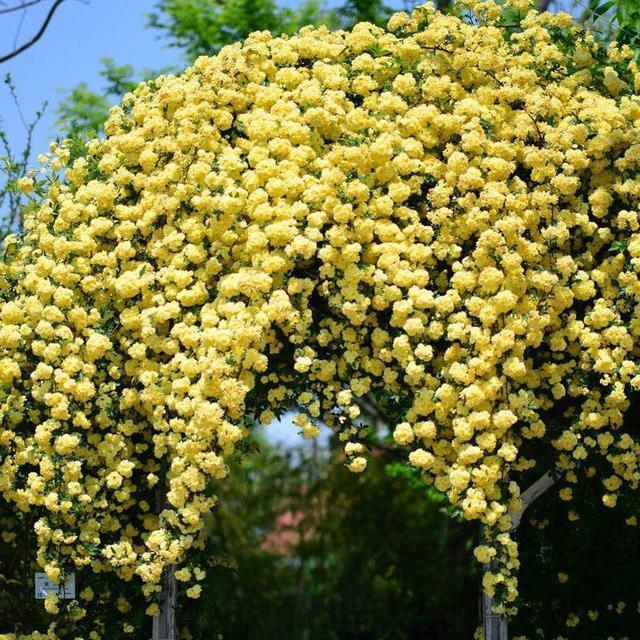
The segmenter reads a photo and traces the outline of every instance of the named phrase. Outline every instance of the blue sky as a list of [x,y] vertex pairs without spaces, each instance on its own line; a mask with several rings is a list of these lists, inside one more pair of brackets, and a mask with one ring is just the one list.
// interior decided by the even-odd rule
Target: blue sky
[[[84,81],[93,89],[102,87],[102,79],[99,75],[101,57],[112,57],[117,64],[133,63],[136,68],[159,68],[181,64],[179,50],[166,48],[158,39],[158,32],[145,28],[146,14],[153,10],[154,0],[67,0],[60,5],[43,37],[32,47],[12,60],[0,65],[2,79],[10,72],[16,85],[25,118],[28,122],[46,99],[50,103],[46,114],[34,135],[34,149],[36,153],[48,150],[48,142],[55,131],[55,107],[62,97],[61,89],[68,89]],[[0,116],[14,148],[21,149],[24,139],[24,129],[17,111],[12,104],[7,88],[3,84],[0,88]],[[22,11],[0,17],[0,49],[2,53],[13,48],[14,37],[19,25]],[[21,31],[20,43],[37,31],[51,3],[47,1],[28,9]]]

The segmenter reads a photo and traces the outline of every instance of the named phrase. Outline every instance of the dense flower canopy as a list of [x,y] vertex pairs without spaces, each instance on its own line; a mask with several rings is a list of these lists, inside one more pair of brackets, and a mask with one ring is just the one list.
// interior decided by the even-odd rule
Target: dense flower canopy
[[320,420],[340,431],[349,467],[358,473],[367,466],[358,398],[367,395],[396,407],[395,441],[464,515],[485,525],[485,542],[475,554],[498,567],[485,575],[485,588],[510,604],[516,597],[517,547],[510,534],[511,514],[519,510],[519,487],[552,469],[567,500],[580,478],[597,477],[605,506],[614,507],[620,493],[638,487],[638,431],[624,419],[640,388],[640,101],[636,95],[640,75],[628,49],[604,50],[567,16],[512,10],[519,24],[504,25],[500,6],[479,1],[473,20],[437,12],[429,5],[392,17],[386,30],[363,22],[349,31],[306,28],[291,37],[257,33],[184,71],[142,84],[111,111],[103,139],[55,148],[49,165],[64,175],[50,184],[46,200],[25,219],[26,235],[8,240],[0,290],[0,494],[7,505],[35,512],[39,561],[53,579],[81,566],[142,580],[147,596],[157,591],[164,566],[179,565],[179,579],[196,581],[203,572],[189,560],[200,543],[204,515],[215,505],[209,482],[227,475],[225,459],[238,449],[254,421],[267,423],[286,407],[298,407],[296,423],[310,436]]

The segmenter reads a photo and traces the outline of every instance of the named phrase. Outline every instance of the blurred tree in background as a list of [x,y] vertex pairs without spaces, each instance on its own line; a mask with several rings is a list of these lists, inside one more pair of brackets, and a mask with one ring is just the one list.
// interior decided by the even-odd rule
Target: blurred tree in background
[[476,624],[476,575],[471,553],[476,527],[444,517],[441,511],[448,508],[446,498],[424,485],[418,474],[393,460],[401,458],[392,450],[376,449],[366,474],[357,477],[345,468],[342,458],[331,451],[315,454],[307,448],[282,451],[263,441],[258,454],[252,454],[232,469],[230,483],[220,483],[220,507],[211,517],[208,541],[211,567],[205,580],[206,604],[182,598],[181,619],[190,621],[190,631],[196,638],[219,632],[227,640],[339,640],[361,639],[392,640],[471,638]]
[[244,38],[253,31],[268,30],[274,33],[293,33],[303,26],[325,24],[330,27],[337,26],[336,12],[324,9],[318,0],[304,0],[294,9],[280,6],[271,0],[225,0],[221,2],[211,2],[211,0],[160,0],[156,6],[156,10],[148,16],[148,26],[159,30],[164,36],[169,46],[179,48],[188,62],[195,60],[198,56],[215,54],[222,47]]
[[[202,585],[207,596],[197,600],[179,598],[179,619],[188,625],[191,636],[198,639],[222,637],[226,640],[397,640],[471,638],[476,624],[477,575],[471,553],[476,527],[445,517],[441,510],[449,508],[446,498],[424,485],[418,474],[398,461],[401,457],[391,449],[376,450],[367,473],[357,477],[346,469],[336,446],[324,451],[307,447],[280,448],[263,439],[258,447],[235,463],[229,479],[214,488],[220,493],[220,507],[209,517],[205,555],[208,573]],[[19,521],[7,513],[0,521],[0,529],[8,533],[0,538],[0,582],[11,587],[0,591],[0,631],[46,629],[48,618],[40,602],[32,600],[32,574],[36,570],[32,541],[27,533],[32,523]],[[111,607],[112,628],[105,629],[105,637],[116,637],[123,619],[143,620],[144,604],[120,612],[110,599],[110,575],[90,576],[89,583],[81,570],[77,574],[78,592],[92,586],[86,605],[90,613],[102,613]],[[149,633],[142,632],[130,638],[147,640]],[[131,603],[140,599],[132,587]],[[82,620],[75,625],[78,633],[82,628]]]
[[636,0],[588,0],[582,0],[577,4],[581,12],[581,20],[593,27],[602,39],[606,41],[615,40],[622,44],[626,44],[636,51],[640,53],[640,2]]
[[65,97],[58,105],[56,111],[59,115],[58,124],[60,131],[68,135],[91,137],[101,132],[105,118],[111,105],[121,99],[124,94],[133,90],[140,80],[147,76],[155,75],[155,72],[147,72],[137,76],[133,66],[129,64],[118,67],[110,57],[101,59],[102,68],[99,75],[105,80],[105,85],[101,92],[97,93],[91,90],[85,82],[81,83],[72,89],[67,91]]

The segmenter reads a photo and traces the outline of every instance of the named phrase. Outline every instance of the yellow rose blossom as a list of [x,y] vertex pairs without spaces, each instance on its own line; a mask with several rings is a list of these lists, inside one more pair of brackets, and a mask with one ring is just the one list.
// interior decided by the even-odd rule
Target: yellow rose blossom
[[[367,467],[358,397],[365,396],[396,408],[394,438],[429,484],[446,494],[465,519],[481,521],[485,543],[475,552],[480,562],[492,562],[482,581],[488,593],[501,595],[509,614],[517,597],[517,547],[509,530],[523,489],[546,470],[561,476],[560,497],[569,502],[578,481],[601,472],[600,499],[610,509],[639,484],[640,443],[625,418],[639,388],[640,250],[637,101],[633,62],[619,47],[607,52],[563,15],[525,11],[513,36],[504,39],[501,5],[490,0],[467,2],[478,19],[472,21],[425,6],[393,16],[386,28],[361,23],[350,31],[307,28],[286,38],[258,32],[185,70],[140,84],[110,111],[104,134],[81,149],[61,144],[47,158],[53,175],[45,198],[25,213],[25,236],[8,238],[0,273],[0,493],[11,509],[36,509],[39,560],[54,570],[70,564],[141,581],[143,594],[153,601],[167,566],[188,584],[203,576],[191,568],[207,515],[217,502],[206,487],[228,475],[228,462],[256,422],[267,422],[292,407],[303,435],[314,436],[321,420],[345,442],[346,465],[357,474]],[[577,46],[571,52],[549,37],[557,29],[569,29]],[[198,598],[201,586],[190,584],[187,594]],[[48,598],[48,611],[67,606]],[[156,493],[167,499],[155,513]],[[603,73],[587,72],[594,59]]]

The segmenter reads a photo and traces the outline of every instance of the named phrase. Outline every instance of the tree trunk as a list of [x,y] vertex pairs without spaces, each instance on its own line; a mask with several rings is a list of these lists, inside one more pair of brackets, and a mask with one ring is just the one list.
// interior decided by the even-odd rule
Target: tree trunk
[[177,629],[175,613],[176,599],[176,589],[175,568],[171,566],[165,569],[162,582],[162,590],[160,600],[160,614],[153,617],[153,631],[152,640],[177,640]]

